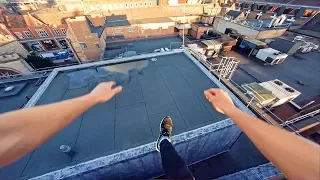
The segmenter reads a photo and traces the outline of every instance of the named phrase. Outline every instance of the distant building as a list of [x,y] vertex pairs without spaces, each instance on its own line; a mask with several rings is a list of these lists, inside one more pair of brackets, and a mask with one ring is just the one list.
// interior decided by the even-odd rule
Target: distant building
[[12,41],[16,40],[15,36],[12,35],[12,34],[4,24],[0,23],[0,44],[6,43]]
[[[33,69],[24,59],[23,57],[16,53],[2,53],[4,54],[0,54],[0,79],[8,78],[12,75],[22,75],[31,72]],[[0,47],[0,50],[2,50],[2,47]]]
[[116,42],[137,39],[157,37],[171,36],[175,35],[174,31],[174,27],[175,23],[171,19],[167,17],[152,18],[140,19],[129,20],[123,19],[123,16],[98,17],[99,16],[81,16],[74,19],[67,19],[68,27],[69,25],[68,31],[67,38],[70,39],[71,43],[79,57],[82,62],[95,61],[100,59],[101,54],[106,46],[106,43]]
[[86,13],[88,13],[96,11],[104,11],[123,10],[130,9],[145,8],[154,7],[158,6],[156,0],[148,0],[144,1],[134,0],[116,0],[118,1],[110,0],[82,0],[84,1],[76,0],[59,0],[61,1],[56,1],[56,4],[66,9],[67,10],[73,10],[77,9],[77,10],[81,9]]
[[260,12],[270,14],[272,15],[275,14],[279,16],[283,14],[289,16],[293,16],[297,19],[298,18],[307,18],[312,16],[316,14],[319,9],[320,5],[319,1],[293,1],[289,3],[291,4],[285,4],[288,3],[281,0],[271,2],[262,0],[258,2],[256,2],[249,0],[240,0],[239,6],[238,7],[242,10],[247,11],[245,10],[249,10],[252,12]]
[[[177,23],[185,23],[184,19],[187,23],[196,21],[199,19],[199,15],[203,14],[203,6],[199,5],[184,8],[183,6],[179,7],[155,7],[126,10],[102,11],[89,13],[87,16],[79,16],[75,18],[70,18],[66,20],[68,25],[67,37],[72,45],[81,62],[87,62],[100,60],[104,51],[108,43],[131,40],[148,38],[172,36],[177,35],[180,29],[175,28]],[[185,18],[183,16],[185,11],[189,15]]]
[[9,42],[0,44],[0,79],[7,78],[9,78],[6,76],[13,75],[21,75],[29,72],[33,70],[33,69],[25,60],[26,56],[27,58],[28,52],[16,41],[13,41]]
[[188,32],[192,35],[191,36],[197,39],[200,39],[201,35],[202,35],[208,31],[208,30],[213,29],[213,25],[214,17],[210,16],[202,16],[201,15],[200,22],[196,22],[191,24],[191,30]]
[[11,36],[14,36],[23,47],[28,51],[33,52],[37,55],[48,58],[54,62],[58,62],[71,61],[73,62],[77,60],[73,56],[72,49],[68,43],[67,38],[66,40],[67,25],[64,20],[64,18],[71,17],[75,16],[76,12],[62,12],[58,10],[53,12],[39,11],[35,13],[30,13],[21,15],[14,13],[7,12],[3,12],[2,15],[3,22]]
[[45,8],[49,8],[53,5],[47,0],[6,0],[7,7],[8,7],[15,11],[26,11],[39,10]]
[[0,24],[0,79],[7,78],[8,75],[12,75],[23,74],[27,73],[33,70],[33,68],[23,59],[27,57],[28,53],[16,39],[12,34],[6,27],[4,24]]

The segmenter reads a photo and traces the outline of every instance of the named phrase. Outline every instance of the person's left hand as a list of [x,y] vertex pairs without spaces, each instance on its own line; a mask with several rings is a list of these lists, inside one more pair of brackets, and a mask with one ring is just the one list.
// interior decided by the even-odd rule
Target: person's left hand
[[105,102],[109,100],[115,95],[121,92],[122,90],[122,86],[116,86],[116,83],[113,81],[109,82],[105,82],[101,83],[92,90],[90,94],[91,98],[93,98],[98,102],[100,103]]

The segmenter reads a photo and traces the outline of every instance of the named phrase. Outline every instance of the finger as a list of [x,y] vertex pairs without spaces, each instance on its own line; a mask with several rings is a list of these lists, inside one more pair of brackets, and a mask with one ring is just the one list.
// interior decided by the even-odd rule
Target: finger
[[112,92],[115,94],[117,94],[121,92],[122,90],[122,86],[117,86],[116,88],[112,89]]
[[216,95],[218,92],[223,91],[221,89],[217,88],[211,88],[207,90],[205,90],[214,95]]
[[212,102],[214,98],[214,95],[208,91],[204,91],[204,94],[207,100],[208,98],[209,102]]

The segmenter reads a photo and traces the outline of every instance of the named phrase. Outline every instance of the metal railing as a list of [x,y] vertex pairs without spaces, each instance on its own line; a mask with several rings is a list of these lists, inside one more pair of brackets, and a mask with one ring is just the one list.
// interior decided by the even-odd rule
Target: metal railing
[[304,115],[302,115],[296,118],[292,119],[288,121],[285,121],[285,122],[280,125],[282,126],[288,126],[290,124],[294,124],[294,123],[310,117],[312,117],[320,113],[320,109],[313,111]]

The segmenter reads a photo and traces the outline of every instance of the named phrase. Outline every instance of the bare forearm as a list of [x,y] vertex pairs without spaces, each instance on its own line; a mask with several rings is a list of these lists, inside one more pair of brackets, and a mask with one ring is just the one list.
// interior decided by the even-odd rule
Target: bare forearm
[[86,95],[81,97],[57,103],[11,112],[0,115],[0,144],[2,144],[0,151],[0,167],[9,163],[19,158],[32,150],[72,122],[77,117],[90,107],[97,103],[97,102],[88,95]]
[[280,129],[270,125],[258,119],[248,115],[236,108],[232,108],[232,109],[226,112],[226,113],[245,133],[253,142],[262,153],[273,163],[290,179],[320,179],[320,150],[319,146],[313,143],[294,134]]

